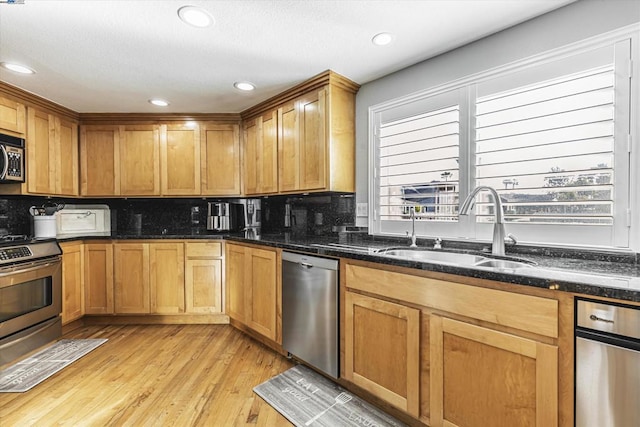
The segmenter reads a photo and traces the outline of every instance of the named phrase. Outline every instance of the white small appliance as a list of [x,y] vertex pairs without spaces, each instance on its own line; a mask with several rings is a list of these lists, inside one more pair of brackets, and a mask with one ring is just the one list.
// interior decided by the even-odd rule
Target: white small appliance
[[107,205],[67,205],[56,214],[56,228],[57,236],[61,237],[77,235],[88,236],[109,236],[111,233],[111,219],[110,210]]

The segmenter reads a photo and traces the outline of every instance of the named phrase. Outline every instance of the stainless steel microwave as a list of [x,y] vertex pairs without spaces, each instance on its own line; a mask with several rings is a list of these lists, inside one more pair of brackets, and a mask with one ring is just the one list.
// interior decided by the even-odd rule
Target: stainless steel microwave
[[25,152],[24,154],[25,139],[0,133],[0,183],[16,183],[25,181]]

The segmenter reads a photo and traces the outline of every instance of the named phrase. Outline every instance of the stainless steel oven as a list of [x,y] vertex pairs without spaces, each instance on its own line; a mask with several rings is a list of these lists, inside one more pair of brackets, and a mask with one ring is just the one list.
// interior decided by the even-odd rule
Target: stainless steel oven
[[576,305],[576,402],[575,411],[577,427],[596,426],[640,426],[640,342],[640,307],[621,304],[613,304],[597,301],[578,299]]
[[8,246],[0,246],[0,365],[10,362],[38,347],[58,338],[61,334],[62,286],[60,247],[55,240],[45,241],[28,241],[11,242]]

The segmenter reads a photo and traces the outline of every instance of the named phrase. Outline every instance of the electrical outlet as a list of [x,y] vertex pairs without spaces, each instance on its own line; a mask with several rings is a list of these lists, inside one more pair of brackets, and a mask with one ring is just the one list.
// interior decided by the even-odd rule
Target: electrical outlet
[[368,203],[364,202],[366,203],[357,203],[357,211],[356,216],[361,217],[367,217],[368,215]]

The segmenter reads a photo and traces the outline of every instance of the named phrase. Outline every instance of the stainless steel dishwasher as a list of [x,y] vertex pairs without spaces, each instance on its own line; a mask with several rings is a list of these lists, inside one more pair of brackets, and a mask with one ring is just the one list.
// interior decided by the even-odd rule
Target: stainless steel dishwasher
[[282,332],[283,348],[292,355],[301,360],[335,378],[339,377],[338,292],[338,261],[334,260],[288,252],[282,252]]
[[578,299],[576,305],[576,405],[575,409],[576,427],[597,426],[640,426],[640,309],[637,307]]

